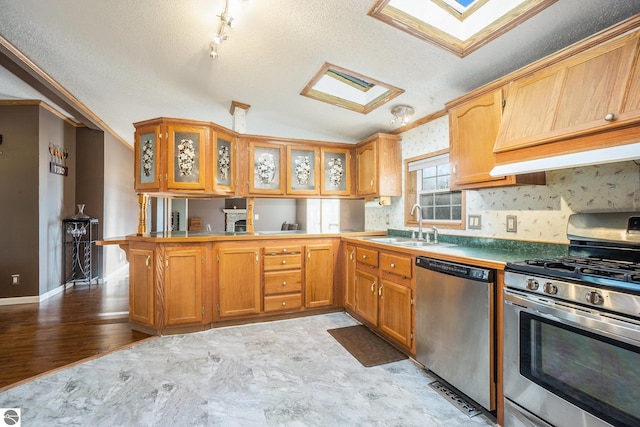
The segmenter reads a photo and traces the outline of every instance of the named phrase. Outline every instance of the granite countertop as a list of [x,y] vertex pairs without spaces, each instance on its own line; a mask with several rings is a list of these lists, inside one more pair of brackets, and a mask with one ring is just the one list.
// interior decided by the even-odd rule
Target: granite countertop
[[[439,241],[443,245],[432,245],[421,247],[409,247],[394,243],[379,242],[367,236],[357,237],[346,236],[347,241],[364,243],[398,251],[409,253],[413,255],[431,257],[441,260],[445,260],[492,268],[503,269],[506,263],[521,261],[534,258],[546,258],[562,256],[566,256],[568,252],[568,245],[564,244],[475,237],[446,235],[440,234]],[[389,230],[387,235],[407,238],[411,236],[411,232],[403,230]]]

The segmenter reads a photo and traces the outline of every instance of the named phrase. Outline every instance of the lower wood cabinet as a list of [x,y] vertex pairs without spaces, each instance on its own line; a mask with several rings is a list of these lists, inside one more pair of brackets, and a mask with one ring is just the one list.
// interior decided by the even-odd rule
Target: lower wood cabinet
[[218,309],[220,318],[247,315],[260,313],[261,309],[260,264],[260,250],[259,246],[251,247],[237,247],[220,244],[217,257],[218,267]]
[[202,301],[202,273],[204,261],[202,250],[199,245],[192,247],[184,245],[165,248],[165,274],[164,303],[165,325],[168,326],[202,322],[204,307]]
[[302,306],[302,246],[269,246],[264,248],[264,312],[298,309]]
[[154,249],[134,248],[129,249],[129,316],[131,321],[140,324],[148,326],[154,326],[154,286],[155,264],[155,253]]
[[[372,248],[355,246],[351,250],[347,247],[347,276],[350,271],[349,265],[355,264],[353,278],[347,277],[345,289],[345,300],[354,299],[353,310],[358,317],[401,346],[412,352],[416,352],[413,339],[414,319],[415,314],[414,305],[415,284],[413,258],[408,255],[377,250]],[[353,291],[348,283],[353,279]]]
[[305,307],[309,308],[325,306],[333,305],[333,273],[334,269],[333,264],[333,257],[334,253],[332,244],[315,244],[305,246],[306,257],[305,260]]
[[355,246],[351,245],[346,245],[346,269],[345,267],[346,276],[344,280],[345,291],[344,302],[345,307],[352,310],[355,310],[355,285],[356,263],[356,251]]

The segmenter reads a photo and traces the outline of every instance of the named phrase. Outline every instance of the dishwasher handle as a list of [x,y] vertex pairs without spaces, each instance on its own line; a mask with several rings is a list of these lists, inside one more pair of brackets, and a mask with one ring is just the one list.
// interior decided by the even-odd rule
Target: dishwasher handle
[[482,282],[494,282],[495,276],[495,270],[471,266],[463,264],[449,262],[421,256],[417,256],[416,259],[416,266],[422,268],[454,276]]

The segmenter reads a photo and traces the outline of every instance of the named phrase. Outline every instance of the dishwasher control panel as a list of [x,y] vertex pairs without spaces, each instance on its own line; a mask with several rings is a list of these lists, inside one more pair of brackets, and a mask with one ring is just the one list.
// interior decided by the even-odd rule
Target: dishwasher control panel
[[494,277],[494,270],[475,267],[457,263],[453,263],[445,261],[424,257],[416,257],[416,265],[419,267],[441,272],[442,273],[454,275],[459,277],[463,277],[475,280],[489,282],[493,281]]

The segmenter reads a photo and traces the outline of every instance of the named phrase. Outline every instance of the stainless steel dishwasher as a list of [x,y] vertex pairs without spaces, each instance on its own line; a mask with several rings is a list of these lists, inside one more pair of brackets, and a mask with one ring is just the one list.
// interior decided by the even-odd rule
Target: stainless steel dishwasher
[[494,291],[495,270],[481,268],[423,257],[417,257],[416,308],[416,358],[424,366],[468,397],[488,410],[496,409]]

